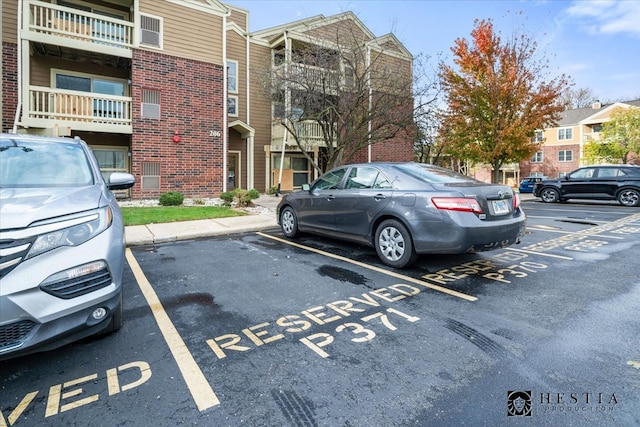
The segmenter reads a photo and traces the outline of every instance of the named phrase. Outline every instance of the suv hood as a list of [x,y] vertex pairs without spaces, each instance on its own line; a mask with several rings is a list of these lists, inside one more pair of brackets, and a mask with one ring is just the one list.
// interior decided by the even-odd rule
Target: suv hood
[[48,219],[98,208],[101,202],[102,190],[99,185],[84,187],[21,188],[0,189],[0,230],[25,228],[37,221]]

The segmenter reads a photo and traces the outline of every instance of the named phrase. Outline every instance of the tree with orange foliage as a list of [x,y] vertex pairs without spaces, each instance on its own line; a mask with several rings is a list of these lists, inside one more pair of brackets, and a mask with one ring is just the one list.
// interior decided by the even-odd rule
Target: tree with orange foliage
[[537,57],[537,43],[524,35],[516,36],[505,42],[494,30],[491,20],[476,20],[470,42],[462,38],[457,39],[451,49],[454,55],[454,62],[459,68],[458,72],[441,61],[439,69],[440,80],[448,109],[443,112],[439,135],[449,154],[472,162],[489,164],[493,172],[493,181],[498,183],[500,169],[503,165],[529,158],[540,148],[534,140],[535,131],[555,124],[563,107],[560,95],[571,86],[565,75],[550,79],[547,74],[548,62]]

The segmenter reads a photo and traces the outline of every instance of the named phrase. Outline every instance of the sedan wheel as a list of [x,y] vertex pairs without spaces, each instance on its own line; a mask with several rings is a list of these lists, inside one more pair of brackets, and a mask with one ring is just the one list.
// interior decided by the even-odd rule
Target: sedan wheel
[[617,199],[619,203],[625,206],[634,207],[640,205],[640,192],[633,189],[624,189],[618,193]]
[[297,218],[294,211],[291,207],[285,207],[282,212],[280,216],[280,223],[283,234],[288,238],[294,238],[298,235],[298,231]]
[[417,258],[412,241],[411,236],[406,227],[396,220],[385,220],[377,227],[375,238],[375,246],[378,256],[384,264],[397,268],[403,268],[413,263]]
[[546,203],[554,203],[559,201],[559,195],[558,191],[552,188],[545,188],[541,191],[540,196],[541,200]]

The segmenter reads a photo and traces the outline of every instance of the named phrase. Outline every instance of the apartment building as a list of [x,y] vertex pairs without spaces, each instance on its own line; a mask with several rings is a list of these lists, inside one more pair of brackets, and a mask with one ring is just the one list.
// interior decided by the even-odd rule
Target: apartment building
[[[377,38],[350,12],[330,17],[318,16],[253,33],[249,29],[249,11],[213,0],[2,0],[2,131],[48,135],[80,136],[94,149],[105,177],[113,171],[129,171],[138,179],[128,196],[135,198],[155,198],[165,191],[179,191],[189,197],[213,197],[232,188],[255,188],[263,192],[281,182],[283,190],[293,189],[318,175],[298,145],[289,143],[286,133],[278,123],[277,110],[292,108],[286,96],[284,105],[279,105],[266,95],[259,71],[282,66],[282,58],[289,58],[300,43],[319,44],[338,50],[335,36],[346,21],[359,29],[359,42],[389,53],[389,58],[411,71],[412,57],[392,34]],[[357,160],[410,160],[412,155],[410,134],[399,135],[383,144],[370,143]],[[323,143],[312,123],[300,123],[308,128],[302,134],[304,148],[313,159],[320,156]]]
[[520,176],[544,176],[552,178],[562,177],[568,173],[584,165],[583,148],[587,142],[600,140],[603,124],[609,120],[612,113],[618,108],[640,107],[640,99],[635,101],[619,102],[604,104],[596,102],[589,107],[567,110],[561,113],[561,118],[555,127],[548,128],[536,133],[536,140],[542,143],[540,150],[533,155],[531,159],[520,163]]

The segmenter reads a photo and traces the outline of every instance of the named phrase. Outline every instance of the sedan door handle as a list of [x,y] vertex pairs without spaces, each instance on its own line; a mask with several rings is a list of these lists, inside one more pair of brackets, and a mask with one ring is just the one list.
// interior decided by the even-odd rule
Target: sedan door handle
[[333,200],[334,198],[335,200],[335,196],[333,195],[329,195],[325,198],[329,201]]
[[387,197],[383,194],[377,194],[374,196],[373,197],[375,201],[379,201],[384,199]]

